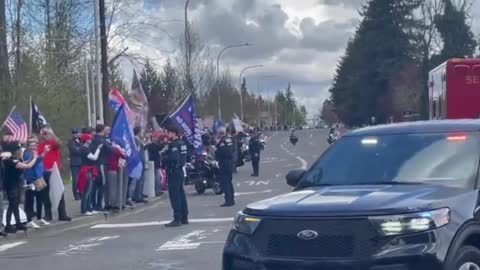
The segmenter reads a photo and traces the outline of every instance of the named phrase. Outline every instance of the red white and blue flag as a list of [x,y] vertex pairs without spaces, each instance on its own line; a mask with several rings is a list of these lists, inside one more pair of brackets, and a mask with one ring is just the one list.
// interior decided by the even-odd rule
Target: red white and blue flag
[[128,119],[129,124],[133,127],[135,119],[128,104],[118,89],[112,88],[109,94],[109,104],[112,109],[115,113],[123,106],[124,109]]
[[12,133],[12,137],[11,140],[13,141],[26,142],[28,138],[28,128],[27,124],[24,120],[19,112],[14,109],[12,111],[6,120],[4,124],[7,129]]

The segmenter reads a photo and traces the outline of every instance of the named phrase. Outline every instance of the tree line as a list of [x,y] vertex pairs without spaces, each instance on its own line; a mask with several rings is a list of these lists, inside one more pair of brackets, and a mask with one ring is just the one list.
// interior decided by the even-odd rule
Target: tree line
[[469,58],[478,56],[478,40],[471,31],[469,12],[473,1],[467,0],[372,0],[362,6],[361,13],[362,19],[354,35],[348,42],[345,53],[338,64],[330,91],[330,98],[324,102],[320,115],[323,120],[329,123],[342,122],[350,126],[360,126],[369,123],[373,116],[377,122],[386,122],[392,119],[400,121],[405,113],[419,114],[425,119],[428,115],[428,74],[430,70],[451,58]]

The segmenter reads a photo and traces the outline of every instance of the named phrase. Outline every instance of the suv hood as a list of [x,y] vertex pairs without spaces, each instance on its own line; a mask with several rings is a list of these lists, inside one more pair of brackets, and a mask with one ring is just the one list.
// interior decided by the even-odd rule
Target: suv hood
[[474,195],[473,189],[466,189],[434,185],[420,185],[370,185],[315,187],[292,192],[249,205],[244,209],[244,213],[253,215],[268,216],[292,216],[304,217],[339,216],[368,215],[387,215],[401,213],[407,213],[434,209],[449,206],[453,203],[449,200],[454,200],[457,204],[464,199],[456,200],[454,198],[465,196]]

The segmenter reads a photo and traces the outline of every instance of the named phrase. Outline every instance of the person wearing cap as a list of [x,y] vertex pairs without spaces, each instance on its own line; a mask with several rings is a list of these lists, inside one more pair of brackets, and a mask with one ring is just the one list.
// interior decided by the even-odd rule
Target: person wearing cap
[[[20,197],[22,189],[22,184],[23,180],[22,175],[24,170],[32,168],[35,164],[38,156],[37,151],[33,152],[33,158],[27,163],[22,162],[22,150],[19,144],[11,144],[8,149],[12,156],[3,160],[4,166],[4,186],[9,204],[6,213],[6,225],[4,233],[11,234],[15,234],[17,230],[26,231],[27,229],[25,225],[21,223],[19,209]],[[11,224],[11,219],[13,213],[15,220],[15,228]]]
[[70,157],[70,165],[72,181],[72,190],[75,200],[80,200],[80,196],[79,196],[77,188],[78,176],[82,163],[81,150],[80,133],[77,128],[72,128],[72,137],[68,144],[69,153]]
[[173,209],[173,220],[164,226],[169,227],[177,227],[182,225],[186,225],[189,223],[188,218],[188,206],[185,193],[184,186],[185,177],[183,169],[186,163],[186,156],[187,148],[183,141],[180,137],[181,133],[172,123],[171,125],[167,127],[168,134],[172,137],[173,141],[169,144],[165,153],[165,162],[168,178],[168,189],[170,201]]
[[234,195],[233,178],[233,158],[234,152],[232,139],[228,136],[224,127],[218,129],[218,133],[220,137],[220,139],[216,147],[217,149],[215,155],[215,157],[219,164],[219,174],[218,176],[223,189],[224,193],[225,202],[220,207],[229,207],[235,205]]

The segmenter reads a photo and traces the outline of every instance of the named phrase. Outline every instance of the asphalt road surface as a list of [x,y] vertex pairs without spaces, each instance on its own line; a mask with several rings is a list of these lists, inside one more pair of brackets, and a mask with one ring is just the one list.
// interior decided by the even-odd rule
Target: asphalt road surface
[[274,134],[268,139],[266,148],[262,155],[259,178],[250,177],[252,170],[249,162],[240,169],[238,174],[234,176],[234,185],[236,189],[236,206],[231,208],[219,208],[224,196],[217,196],[209,189],[204,195],[197,195],[191,186],[187,187],[191,224],[177,228],[166,228],[162,225],[169,221],[172,215],[168,199],[157,201],[144,208],[116,217],[105,220],[58,229],[43,230],[29,233],[28,237],[20,233],[5,240],[0,239],[0,269],[71,270],[149,269],[162,270],[201,270],[221,269],[221,256],[224,242],[232,225],[233,218],[237,212],[250,203],[291,191],[285,180],[286,173],[292,169],[305,168],[313,163],[327,147],[326,139],[328,130],[307,130],[298,132],[299,142],[295,147],[288,142],[288,133],[284,132]]

